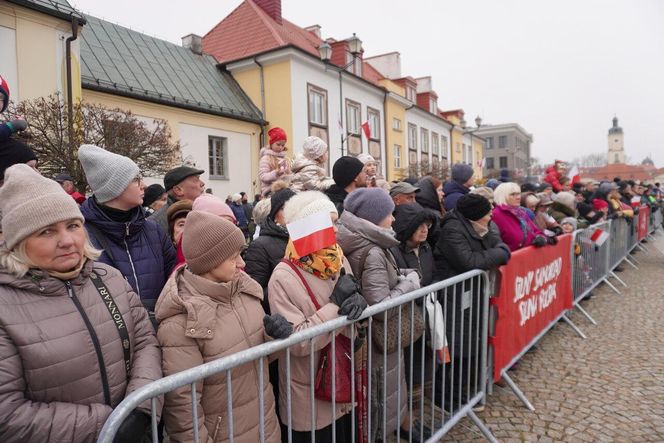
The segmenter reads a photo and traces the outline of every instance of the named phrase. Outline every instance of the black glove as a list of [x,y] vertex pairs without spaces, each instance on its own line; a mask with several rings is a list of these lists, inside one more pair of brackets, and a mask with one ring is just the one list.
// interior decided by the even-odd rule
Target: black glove
[[549,245],[557,245],[558,241],[558,240],[556,236],[547,236],[547,241]]
[[498,247],[499,248],[506,252],[507,259],[508,261],[511,257],[511,252],[508,246],[504,244],[499,244]]
[[118,428],[116,435],[113,441],[115,443],[141,443],[146,435],[148,431],[150,423],[150,416],[143,412],[134,409],[125,419]]
[[274,314],[270,316],[265,314],[263,321],[265,331],[267,335],[276,339],[284,339],[288,337],[292,334],[293,330],[292,324],[285,319],[282,315],[278,314]]
[[545,246],[547,243],[547,238],[541,235],[537,235],[539,236],[536,236],[532,244],[537,248]]
[[558,226],[556,226],[550,229],[550,230],[555,233],[556,236],[564,234],[563,233],[562,228]]
[[8,122],[8,124],[13,133],[25,130],[28,126],[26,121],[22,119],[14,119]]
[[355,293],[350,297],[345,300],[341,305],[338,311],[338,315],[346,315],[349,320],[355,320],[359,318],[364,310],[367,306],[366,299],[359,293]]
[[345,274],[340,276],[336,284],[330,297],[330,301],[334,303],[338,306],[341,306],[345,300],[360,291],[360,286],[356,278],[349,274]]

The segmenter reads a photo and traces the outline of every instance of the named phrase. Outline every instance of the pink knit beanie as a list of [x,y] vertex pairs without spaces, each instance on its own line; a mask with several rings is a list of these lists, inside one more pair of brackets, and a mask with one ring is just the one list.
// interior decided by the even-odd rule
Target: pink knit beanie
[[200,211],[210,213],[220,217],[230,217],[234,223],[237,223],[236,217],[229,206],[223,201],[214,195],[208,194],[203,194],[194,200],[192,209],[195,211]]

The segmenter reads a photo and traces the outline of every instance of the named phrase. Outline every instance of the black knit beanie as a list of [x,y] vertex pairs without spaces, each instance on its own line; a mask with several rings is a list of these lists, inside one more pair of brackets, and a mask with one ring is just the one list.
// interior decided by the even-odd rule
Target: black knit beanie
[[346,156],[342,156],[333,164],[333,177],[334,181],[339,187],[344,188],[348,186],[360,173],[363,169],[364,165],[360,160],[354,157]]
[[166,191],[164,187],[159,184],[153,184],[145,188],[143,206],[148,207],[162,196]]
[[279,190],[272,194],[270,198],[270,208],[269,219],[273,220],[277,212],[282,209],[285,204],[289,199],[295,195],[295,192],[288,188],[284,188]]
[[4,179],[4,174],[6,169],[15,164],[26,163],[32,160],[37,160],[37,157],[33,151],[28,145],[21,141],[10,137],[9,139],[0,144],[0,180]]
[[476,221],[490,213],[492,209],[490,202],[484,197],[480,195],[469,193],[461,197],[457,202],[456,210],[462,215],[469,220]]

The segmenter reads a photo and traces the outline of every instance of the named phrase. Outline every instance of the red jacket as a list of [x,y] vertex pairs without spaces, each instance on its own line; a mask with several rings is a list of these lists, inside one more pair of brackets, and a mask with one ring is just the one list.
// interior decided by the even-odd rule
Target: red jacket
[[562,176],[562,174],[558,172],[554,166],[551,166],[546,169],[546,176],[544,177],[544,181],[552,185],[553,191],[557,193],[562,191],[562,186],[559,181]]

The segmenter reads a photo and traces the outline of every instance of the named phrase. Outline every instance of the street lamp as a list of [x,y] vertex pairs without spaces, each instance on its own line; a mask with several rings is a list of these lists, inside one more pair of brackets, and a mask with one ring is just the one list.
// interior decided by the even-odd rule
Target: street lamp
[[[476,128],[471,130],[466,130],[465,132],[470,135],[470,142],[471,156],[472,158],[473,146],[473,134],[480,129],[482,122],[482,118],[478,115],[475,119]],[[460,126],[465,130],[466,126],[466,122],[463,118],[460,122]],[[471,167],[472,165],[472,160],[471,162]]]
[[[318,47],[319,56],[325,65],[326,72],[328,67],[332,67],[338,71],[339,79],[339,112],[340,118],[343,122],[343,93],[342,72],[354,64],[357,58],[362,53],[362,41],[354,32],[352,36],[346,40],[348,45],[348,49],[352,57],[350,61],[343,66],[337,66],[330,63],[332,55],[332,48],[330,44],[326,42],[321,43]],[[344,156],[344,142],[346,138],[344,135],[342,129],[341,138],[341,155]]]

